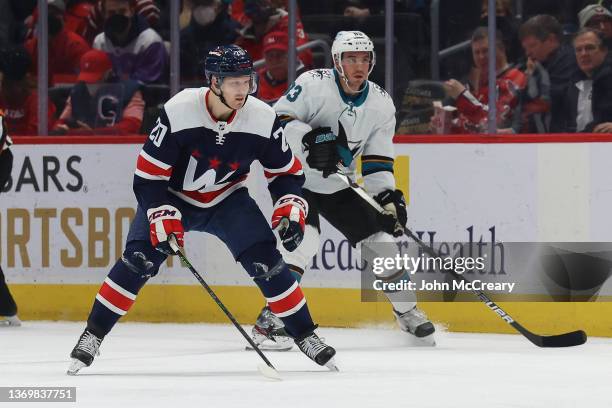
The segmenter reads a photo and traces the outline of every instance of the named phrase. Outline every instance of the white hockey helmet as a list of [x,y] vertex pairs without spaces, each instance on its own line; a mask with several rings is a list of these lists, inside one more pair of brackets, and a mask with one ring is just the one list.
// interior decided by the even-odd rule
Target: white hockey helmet
[[376,62],[376,56],[373,43],[369,37],[364,33],[360,31],[339,31],[334,39],[331,50],[334,66],[340,75],[344,77],[344,73],[341,63],[342,57],[342,53],[347,52],[356,52],[365,51],[371,53],[371,61],[368,73],[368,76],[372,71]]

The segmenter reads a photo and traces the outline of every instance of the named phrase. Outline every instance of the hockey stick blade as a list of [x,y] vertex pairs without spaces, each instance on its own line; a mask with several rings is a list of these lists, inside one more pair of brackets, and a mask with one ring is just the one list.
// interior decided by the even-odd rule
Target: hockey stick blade
[[544,348],[557,348],[578,346],[584,344],[587,340],[587,335],[583,330],[579,330],[556,335],[544,336],[535,334],[526,329],[518,323],[514,322],[513,327],[522,334],[536,346]]
[[[570,347],[584,344],[587,340],[587,336],[585,332],[581,330],[555,335],[548,336],[544,336],[533,333],[518,323],[513,318],[497,305],[485,294],[481,291],[474,289],[475,295],[503,320],[524,336],[533,344],[539,347],[548,348]],[[381,213],[383,210],[379,203],[371,197],[357,184],[346,175],[341,173],[336,173],[336,175],[361,197],[375,209]],[[420,239],[408,228],[404,226],[404,231],[405,235],[413,240],[428,254],[435,257],[439,257],[439,254]],[[453,270],[448,271],[455,279],[469,281],[466,277]]]
[[184,254],[177,241],[175,236],[171,234],[168,240],[170,246],[172,250],[177,255],[184,265],[186,265],[196,279],[228,318],[234,326],[254,349],[262,360],[266,363],[267,368],[263,370],[258,366],[258,371],[268,378],[274,378],[281,379],[275,368],[272,364],[239,324],[235,318],[218,297],[198,272],[191,264]]

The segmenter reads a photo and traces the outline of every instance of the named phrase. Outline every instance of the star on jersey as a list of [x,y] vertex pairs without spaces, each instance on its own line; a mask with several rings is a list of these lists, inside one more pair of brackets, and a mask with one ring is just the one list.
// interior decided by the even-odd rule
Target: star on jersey
[[213,157],[209,159],[209,168],[211,168],[216,170],[220,166],[221,162],[217,157]]

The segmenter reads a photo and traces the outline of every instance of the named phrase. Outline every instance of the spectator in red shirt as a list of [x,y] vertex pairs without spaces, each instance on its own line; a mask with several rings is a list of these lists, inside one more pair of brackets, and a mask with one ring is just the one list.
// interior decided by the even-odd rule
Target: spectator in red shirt
[[[288,12],[283,8],[278,6],[279,1],[269,0],[237,0],[234,2],[239,4],[244,1],[244,16],[238,20],[244,27],[242,36],[236,43],[247,51],[254,61],[259,60],[263,58],[263,49],[262,40],[265,34],[274,31],[282,31],[288,33]],[[301,20],[298,15],[296,25],[296,45],[300,46],[308,42],[308,38],[304,30]],[[300,58],[307,67],[312,67],[313,59],[311,50],[306,50],[299,53]]]
[[[487,27],[480,27],[475,30],[471,40],[471,46],[475,69],[472,79],[465,85],[454,79],[445,82],[444,87],[448,95],[455,100],[455,104],[459,112],[459,117],[453,124],[451,133],[486,133],[488,129],[488,32]],[[497,71],[496,82],[498,97],[496,103],[497,121],[496,125],[499,133],[511,133],[520,131],[522,127],[521,117],[517,108],[520,102],[519,93],[526,86],[527,78],[525,74],[519,70],[510,66],[508,62],[502,35],[498,32],[496,38],[496,65]]]
[[121,81],[108,81],[111,77],[113,68],[110,57],[104,52],[99,50],[91,50],[84,55],[81,61],[78,82],[72,89],[64,110],[53,130],[53,134],[116,134],[121,135],[138,133],[141,125],[144,113],[144,102],[139,82],[133,80]]
[[[0,70],[2,74],[2,84],[0,88],[0,109],[4,111],[8,129],[12,135],[35,135],[38,131],[38,96],[33,82],[28,73],[31,63],[30,55],[23,47],[19,46],[2,52],[0,56]],[[48,121],[49,127],[53,126],[56,108],[48,99]]]
[[87,34],[89,16],[94,7],[94,3],[86,0],[78,0],[74,1],[68,1],[66,12],[64,14],[65,22],[65,26],[67,30],[74,32],[84,39]]
[[[259,81],[257,97],[267,103],[272,104],[284,94],[288,87],[287,81],[288,67],[288,36],[286,32],[278,31],[267,33],[263,40],[263,52],[266,65],[258,72]],[[298,64],[296,78],[306,69],[298,58]]]
[[[89,45],[77,34],[67,30],[64,26],[64,13],[66,9],[65,4],[63,0],[48,0],[49,5],[48,12],[48,23],[49,41],[48,39],[49,81],[51,85],[55,82],[53,78],[54,75],[76,75],[78,72],[79,62],[82,55],[90,49]],[[38,69],[37,38],[33,37],[26,41],[25,46],[32,59],[31,73],[37,74]]]
[[[89,13],[85,38],[89,44],[92,44],[96,36],[103,31],[105,19],[103,0],[99,0]],[[130,0],[131,5],[134,9],[135,13],[143,17],[151,28],[156,29],[160,19],[160,10],[154,0]]]

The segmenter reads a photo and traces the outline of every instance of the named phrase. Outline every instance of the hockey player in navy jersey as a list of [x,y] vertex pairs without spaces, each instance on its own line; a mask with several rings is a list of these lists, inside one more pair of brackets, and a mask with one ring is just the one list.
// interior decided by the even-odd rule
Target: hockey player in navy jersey
[[172,253],[168,241],[172,235],[182,247],[185,230],[204,231],[215,235],[225,243],[234,257],[254,280],[274,312],[283,322],[286,330],[305,354],[319,365],[333,364],[334,349],[318,338],[301,288],[280,255],[273,232],[254,200],[249,195],[245,183],[251,163],[257,159],[263,166],[274,205],[272,227],[278,230],[283,249],[293,251],[302,240],[308,205],[300,195],[304,178],[300,161],[294,156],[284,137],[282,127],[273,109],[248,94],[254,92],[255,80],[250,56],[238,46],[231,45],[216,48],[206,56],[204,72],[211,88],[187,89],[177,94],[164,105],[156,124],[138,157],[133,186],[138,203],[138,208],[128,234],[125,250],[108,275],[97,294],[84,331],[70,355],[72,359],[68,374],[74,375],[81,369],[92,364],[102,341],[122,315],[127,313],[145,283],[157,274],[160,264]]
[[[403,193],[395,188],[393,169],[394,157],[393,138],[395,130],[395,108],[391,97],[378,85],[368,80],[376,61],[373,43],[362,31],[340,31],[332,44],[333,69],[316,69],[302,73],[273,107],[285,125],[285,135],[294,152],[303,161],[305,174],[304,195],[310,206],[303,242],[295,251],[287,252],[281,249],[283,257],[298,280],[317,251],[319,243],[319,215],[323,217],[346,237],[353,246],[362,243],[386,243],[390,245],[377,245],[377,249],[390,252],[379,256],[394,257],[397,252],[394,238],[402,235],[407,219],[406,207]],[[419,339],[417,343],[424,345],[434,345],[434,326],[416,306],[416,297],[413,291],[384,292],[393,307],[393,313],[400,328]],[[262,311],[252,332],[254,341],[260,344],[262,348],[277,349],[291,348],[292,344],[284,334],[282,322],[267,305]],[[365,190],[385,209],[385,214],[381,214],[355,192],[339,177],[332,174],[338,171],[338,166],[341,162],[347,174],[354,175],[357,156],[361,156]],[[376,278],[389,282],[399,282],[410,279],[406,270],[391,270]]]

